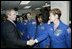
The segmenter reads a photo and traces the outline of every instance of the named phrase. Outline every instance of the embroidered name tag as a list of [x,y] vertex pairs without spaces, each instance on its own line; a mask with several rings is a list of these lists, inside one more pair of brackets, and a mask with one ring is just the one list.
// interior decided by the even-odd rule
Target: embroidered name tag
[[36,24],[36,22],[32,22],[32,24]]
[[58,29],[53,33],[57,36],[59,36],[61,34],[61,30],[59,29]]

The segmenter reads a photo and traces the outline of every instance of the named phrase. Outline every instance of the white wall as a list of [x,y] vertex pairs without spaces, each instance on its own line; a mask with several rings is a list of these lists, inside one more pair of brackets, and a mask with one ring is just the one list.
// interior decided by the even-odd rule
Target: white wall
[[55,8],[59,8],[61,10],[62,14],[61,18],[62,22],[68,25],[69,25],[69,1],[51,1],[51,9]]

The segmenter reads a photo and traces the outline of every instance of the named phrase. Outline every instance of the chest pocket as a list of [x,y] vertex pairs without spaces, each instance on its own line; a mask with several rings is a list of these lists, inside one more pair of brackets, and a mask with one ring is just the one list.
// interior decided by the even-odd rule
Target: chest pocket
[[60,29],[56,29],[54,32],[55,37],[56,36],[59,36],[62,32]]

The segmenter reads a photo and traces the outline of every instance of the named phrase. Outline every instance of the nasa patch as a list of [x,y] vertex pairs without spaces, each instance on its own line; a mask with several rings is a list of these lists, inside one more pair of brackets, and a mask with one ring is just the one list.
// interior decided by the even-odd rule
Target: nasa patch
[[57,36],[59,36],[61,34],[61,30],[59,29],[58,29],[53,33]]

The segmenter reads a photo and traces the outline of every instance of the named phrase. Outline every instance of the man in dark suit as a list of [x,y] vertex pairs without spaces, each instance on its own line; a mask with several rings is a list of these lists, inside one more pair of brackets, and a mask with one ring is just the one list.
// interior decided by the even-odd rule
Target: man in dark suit
[[7,48],[14,48],[23,47],[27,45],[30,45],[31,46],[35,43],[31,41],[34,41],[32,39],[28,41],[21,40],[20,38],[20,34],[17,30],[14,22],[13,22],[16,18],[16,14],[15,10],[12,9],[8,10],[6,12],[7,17],[8,15],[7,20],[3,21],[1,24],[1,40],[4,41],[5,44]]

